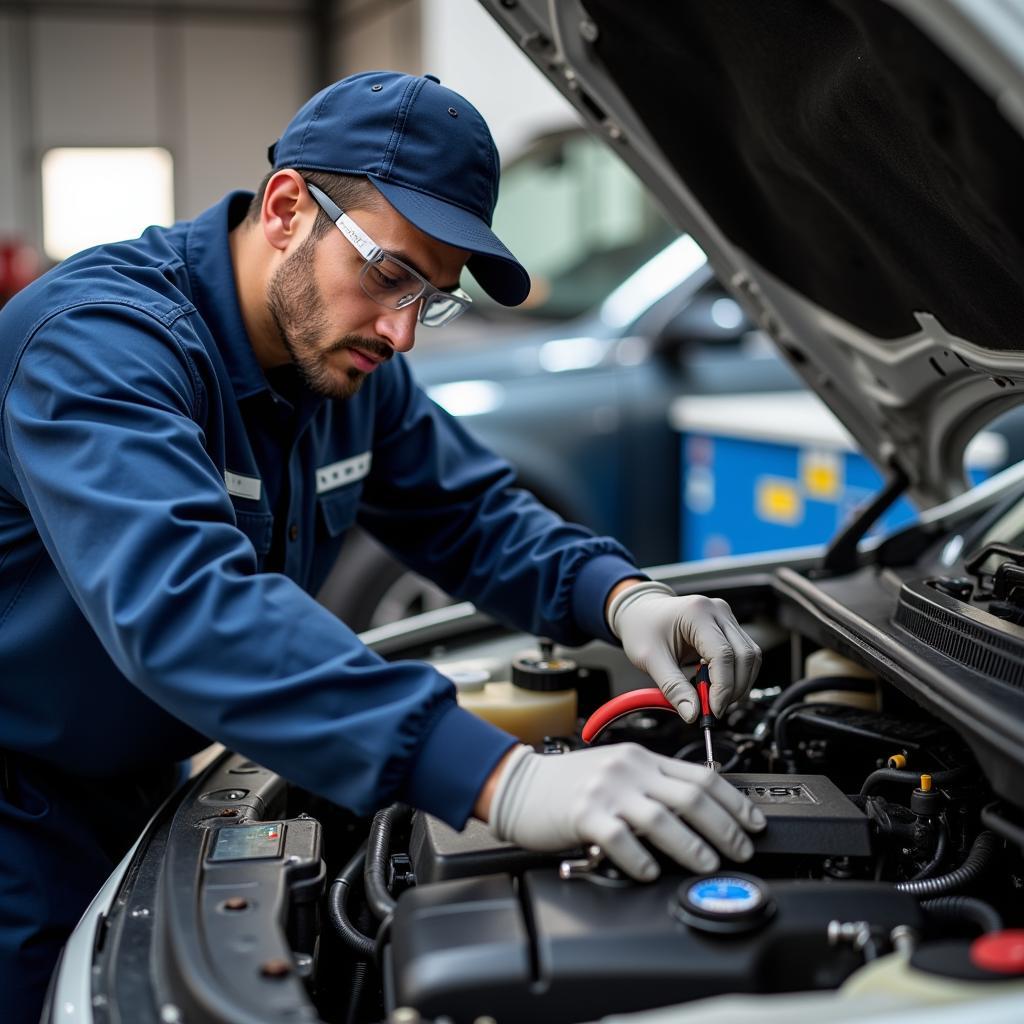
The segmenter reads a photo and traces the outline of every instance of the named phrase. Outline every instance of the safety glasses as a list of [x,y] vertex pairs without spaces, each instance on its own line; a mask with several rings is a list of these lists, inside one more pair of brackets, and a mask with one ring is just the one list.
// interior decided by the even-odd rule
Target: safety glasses
[[435,327],[452,322],[472,304],[472,300],[460,287],[446,292],[435,287],[420,274],[401,260],[381,248],[320,189],[309,181],[305,181],[306,187],[315,201],[365,261],[360,274],[360,285],[366,295],[383,306],[398,310],[420,301],[418,321],[428,327]]

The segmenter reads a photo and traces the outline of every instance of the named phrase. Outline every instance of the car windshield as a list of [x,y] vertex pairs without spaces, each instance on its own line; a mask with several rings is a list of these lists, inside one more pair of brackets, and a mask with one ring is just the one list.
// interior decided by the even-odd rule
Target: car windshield
[[[576,129],[542,136],[503,170],[500,196],[494,217],[494,229],[531,274],[533,288],[527,301],[515,312],[549,320],[573,317],[591,309],[678,234],[654,204],[633,172],[601,143]],[[502,310],[470,279],[465,290],[491,313]]]

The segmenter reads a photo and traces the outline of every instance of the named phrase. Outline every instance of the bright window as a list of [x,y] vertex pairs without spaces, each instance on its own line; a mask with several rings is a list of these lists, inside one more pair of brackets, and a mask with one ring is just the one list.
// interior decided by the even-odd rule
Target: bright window
[[173,159],[166,149],[156,147],[108,148],[54,148],[44,154],[42,164],[44,250],[50,258],[58,261],[95,244],[135,237],[151,224],[170,225],[174,219],[173,196]]

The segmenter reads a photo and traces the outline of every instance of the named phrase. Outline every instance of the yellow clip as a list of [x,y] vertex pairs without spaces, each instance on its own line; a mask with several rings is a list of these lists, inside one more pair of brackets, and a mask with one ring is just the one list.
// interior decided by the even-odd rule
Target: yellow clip
[[892,769],[902,769],[906,767],[907,759],[901,752],[888,757],[887,766]]
[[929,774],[922,774],[920,777],[920,788],[922,792],[930,792],[932,788],[932,776]]

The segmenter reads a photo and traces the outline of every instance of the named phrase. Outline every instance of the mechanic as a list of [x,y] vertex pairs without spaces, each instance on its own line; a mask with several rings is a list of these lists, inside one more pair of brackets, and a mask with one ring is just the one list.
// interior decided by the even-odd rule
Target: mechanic
[[[715,712],[748,692],[761,656],[723,601],[681,596],[645,578],[617,542],[564,522],[514,485],[512,468],[479,445],[416,387],[404,358],[418,326],[447,323],[470,304],[458,285],[464,265],[496,301],[513,306],[527,298],[529,276],[489,228],[498,188],[498,157],[486,123],[469,103],[433,78],[374,71],[344,79],[310,99],[270,151],[272,170],[257,194],[234,192],[195,219],[80,253],[19,293],[0,315],[0,747],[4,754],[0,808],[0,979],[5,1022],[34,1020],[59,949],[85,907],[181,772],[175,767],[214,739],[359,815],[401,799],[460,828],[473,813],[504,839],[549,851],[596,841],[630,876],[651,880],[659,870],[639,835],[694,870],[714,869],[717,849],[737,860],[749,857],[761,814],[714,773],[624,744],[544,758],[457,706],[451,684],[425,663],[386,663],[313,598],[355,518],[415,570],[508,623],[568,645],[619,638],[628,656],[657,681],[687,720],[695,718],[695,698],[680,665],[701,656],[710,664]],[[94,201],[114,205],[130,181],[109,180]]]

